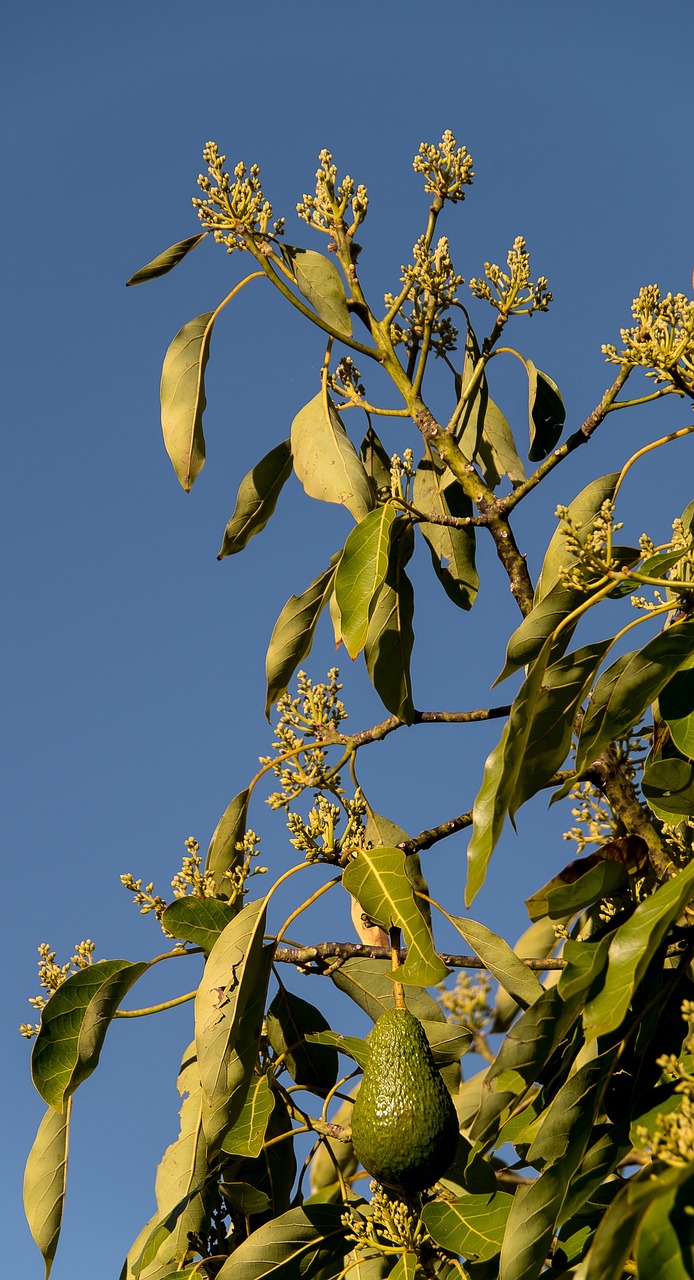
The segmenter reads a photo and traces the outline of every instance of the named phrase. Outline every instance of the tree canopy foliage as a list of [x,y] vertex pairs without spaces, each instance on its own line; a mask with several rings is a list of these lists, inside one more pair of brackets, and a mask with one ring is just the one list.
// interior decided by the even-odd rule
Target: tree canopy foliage
[[[604,351],[615,377],[584,423],[564,436],[566,412],[557,383],[506,340],[528,317],[552,307],[548,280],[532,274],[526,241],[516,238],[503,265],[487,263],[466,294],[438,220],[465,196],[474,176],[470,154],[446,131],[439,144],[422,144],[413,162],[429,202],[412,256],[380,308],[374,304],[357,241],[368,212],[368,193],[321,151],[315,189],[296,210],[327,251],[287,244],[254,166],[228,170],[215,143],[206,144],[196,206],[202,228],[139,269],[128,284],[148,282],[168,272],[206,239],[253,259],[253,267],[217,306],[183,325],[167,350],[160,383],[163,439],[178,481],[188,492],[205,464],[205,375],[217,316],[253,282],[265,278],[326,342],[317,388],[282,439],[243,477],[218,557],[237,555],[270,522],[283,486],[294,473],[308,497],[348,508],[353,528],[304,590],[281,606],[267,649],[267,716],[275,715],[272,751],[220,817],[205,858],[191,839],[169,902],[131,876],[121,877],[143,913],[155,916],[168,941],[150,962],[96,959],[88,942],[63,966],[48,946],[41,947],[39,1025],[22,1028],[33,1043],[32,1078],[47,1107],[27,1164],[24,1201],[32,1233],[50,1273],[63,1216],[71,1097],[97,1066],[110,1023],[139,979],[155,964],[194,955],[203,965],[196,990],[139,1013],[155,1015],[175,1003],[194,1002],[194,1036],[179,1067],[180,1130],[156,1170],[156,1212],[136,1233],[121,1280],[293,1278],[532,1280],[544,1273],[584,1280],[683,1280],[691,1275],[694,1195],[694,857],[694,502],[671,514],[672,536],[657,546],[646,530],[635,545],[621,544],[625,477],[645,456],[694,432],[691,422],[653,440],[562,506],[535,583],[513,533],[515,509],[615,414],[669,397],[694,400],[694,302],[647,284],[633,303],[632,321]],[[373,1020],[403,1002],[421,1024],[458,1116],[460,1135],[454,1160],[433,1187],[407,1195],[370,1182],[353,1153],[349,1118],[370,1043],[341,1030],[351,1000]],[[519,612],[497,684],[520,673],[520,686],[508,705],[433,712],[418,709],[410,676],[415,594],[407,566],[421,535],[442,590],[461,611],[472,610],[479,589],[476,541],[490,538],[499,562],[492,590],[510,588]],[[358,784],[358,756],[374,742],[423,722],[462,723],[499,718],[500,735],[460,813],[412,837]],[[577,856],[540,888],[528,884],[529,930],[515,947],[469,915],[506,821],[543,790],[577,814]],[[318,624],[330,626],[352,660],[360,655],[385,711],[381,723],[346,733],[338,670],[319,683],[304,671]],[[291,942],[293,922],[324,894],[350,893],[357,940]],[[465,895],[435,902],[427,890],[425,851],[469,827]],[[271,808],[284,811],[296,863],[280,874],[257,865],[259,839],[248,818],[269,780]],[[519,360],[527,378],[527,421],[510,423],[491,395],[497,361]],[[282,979],[290,968],[336,987],[331,1021]],[[427,393],[435,361],[449,379],[448,419],[434,415]],[[380,418],[402,419],[402,452],[390,456],[375,427]],[[443,953],[435,940],[441,916],[460,936],[460,954]],[[293,877],[311,865],[322,872],[318,888],[305,898]],[[276,890],[290,881],[297,906],[278,919]]]

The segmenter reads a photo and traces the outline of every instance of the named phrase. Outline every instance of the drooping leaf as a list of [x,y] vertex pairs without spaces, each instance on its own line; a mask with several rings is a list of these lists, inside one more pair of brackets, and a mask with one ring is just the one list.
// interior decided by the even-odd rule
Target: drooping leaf
[[[289,1207],[297,1170],[294,1143],[288,1136],[292,1130],[291,1117],[285,1100],[273,1090],[274,1106],[265,1135],[265,1143],[258,1157],[244,1159],[239,1163],[235,1176],[267,1195],[271,1203],[271,1215],[276,1216],[285,1212]],[[256,1228],[260,1223],[257,1219],[251,1225]],[[266,1215],[262,1215],[261,1221],[267,1220]]]
[[402,970],[402,981],[427,986],[442,981],[449,971],[436,954],[430,929],[420,907],[405,870],[406,855],[399,849],[365,849],[348,865],[343,874],[344,887],[357,899],[367,915],[385,929],[397,924],[403,931],[408,948],[408,954]]
[[410,671],[410,661],[414,640],[413,625],[414,595],[411,583],[405,571],[405,565],[411,556],[413,544],[412,526],[405,520],[399,520],[393,531],[387,575],[372,608],[364,652],[367,669],[372,682],[387,710],[409,725],[414,717]]
[[513,1199],[510,1194],[501,1191],[491,1194],[468,1194],[452,1202],[434,1201],[424,1206],[421,1217],[428,1231],[438,1246],[455,1254],[460,1254],[468,1261],[484,1261],[495,1257],[499,1252]]
[[208,233],[204,231],[174,244],[161,253],[134,273],[126,282],[126,286],[133,286],[161,276],[169,272],[194,248],[202,241]]
[[511,707],[511,711],[500,740],[485,762],[483,781],[473,807],[473,832],[468,848],[468,875],[465,900],[468,907],[485,881],[489,859],[498,840],[519,780],[531,727],[533,712],[545,675],[550,649],[549,639],[544,645]]
[[345,288],[340,271],[333,260],[318,252],[285,245],[281,245],[281,252],[293,272],[297,287],[322,320],[340,334],[348,337],[352,335],[352,323],[346,300]]
[[505,941],[486,927],[466,917],[450,916],[451,922],[482,962],[488,971],[521,1007],[526,1008],[535,1002],[543,992],[537,977],[523,962]]
[[132,964],[123,960],[101,960],[70,976],[52,995],[42,1012],[41,1027],[35,1042],[32,1057],[32,1076],[37,1090],[47,1104],[59,1111],[63,1109],[68,1098],[75,1090],[96,1068],[109,1024],[122,999],[149,966],[145,963]]
[[226,527],[218,560],[240,552],[252,537],[264,529],[275,509],[280,492],[292,470],[291,442],[287,439],[274,448],[260,460],[244,478],[239,488],[234,511]]
[[[503,475],[507,475],[512,483],[522,482],[526,477],[523,464],[517,452],[513,435],[504,414],[489,395],[486,379],[483,375],[465,406],[458,429],[458,439],[462,452],[480,466],[486,483],[493,489],[497,487]],[[458,396],[469,384],[480,356],[479,348],[473,333],[469,329],[466,338],[465,358],[462,377],[457,387]]]
[[659,710],[661,718],[667,723],[674,744],[688,759],[694,759],[694,654],[684,662],[675,676],[671,678],[662,690],[659,697]]
[[694,814],[694,763],[680,756],[665,756],[648,764],[644,770],[642,781],[642,791],[649,805],[657,816],[672,823]]
[[[557,944],[556,932],[553,923],[546,918],[536,920],[519,938],[513,948],[513,952],[519,959],[532,958],[543,958],[551,955],[555,951]],[[519,1004],[500,986],[497,992],[495,1003],[495,1016],[492,1030],[496,1032],[505,1032],[519,1011]]]
[[71,1103],[69,1099],[63,1114],[49,1107],[40,1124],[25,1167],[23,1190],[24,1209],[32,1238],[43,1256],[45,1267],[45,1280],[49,1277],[57,1246],[63,1216],[67,1170],[69,1126]]
[[267,1011],[266,1020],[269,1041],[276,1054],[282,1054],[284,1064],[295,1083],[309,1087],[314,1091],[325,1092],[336,1083],[338,1071],[338,1056],[335,1050],[306,1040],[310,1033],[330,1031],[329,1025],[322,1013],[313,1005],[281,986]]
[[535,920],[547,916],[551,919],[558,920],[577,913],[602,898],[623,892],[628,887],[628,874],[620,862],[610,860],[596,854],[572,861],[541,889],[525,900],[531,920]]
[[[331,971],[330,978],[338,989],[351,998],[374,1022],[385,1010],[394,1008],[394,994],[390,962],[386,960],[375,960],[359,958],[349,958],[338,968]],[[425,990],[417,986],[405,986],[406,1005],[410,1012],[421,1021],[434,1021],[445,1023],[445,1016],[441,1008]]]
[[[545,642],[564,618],[576,608],[584,594],[575,588],[565,586],[560,580],[534,606],[510,637],[507,648],[504,668],[494,683],[498,684],[519,669],[529,665],[539,654]],[[556,660],[564,653],[575,629],[575,625],[570,625],[562,632],[552,652],[552,657]]]
[[339,1275],[349,1246],[346,1241],[346,1230],[342,1223],[343,1206],[315,1204],[293,1209],[254,1231],[227,1260],[217,1274],[218,1280],[261,1280],[261,1277],[272,1275],[273,1280],[298,1280]]
[[189,321],[177,334],[168,348],[163,365],[160,390],[162,430],[166,449],[180,483],[187,493],[190,489],[205,463],[205,444],[202,422],[206,401],[204,385],[204,374],[209,356],[210,342],[215,312],[209,312]]
[[523,687],[519,693],[517,700],[522,707],[527,727],[522,765],[518,771],[509,804],[509,815],[512,820],[519,808],[548,783],[555,772],[560,769],[570,750],[575,718],[588,686],[609,647],[610,640],[603,640],[583,647],[564,656],[547,668],[541,684],[529,701],[523,700]]
[[[475,529],[473,525],[460,528],[429,522],[420,522],[419,528],[430,548],[434,568],[449,598],[462,609],[469,610],[474,602],[479,586],[479,578],[475,565]],[[447,518],[469,517],[473,515],[472,504],[450,472],[436,460],[423,458],[416,469],[412,503],[418,510]]]
[[371,426],[367,429],[360,448],[360,456],[366,471],[373,483],[376,493],[380,489],[386,489],[390,492],[391,460],[375,430]]
[[208,1148],[214,1150],[241,1113],[257,1056],[263,1018],[264,1003],[273,952],[273,947],[264,947],[265,912],[264,899],[247,904],[220,935],[208,958],[195,1001],[196,1046],[202,1086],[206,1102],[202,1113]]
[[647,971],[649,965],[662,943],[671,925],[676,921],[692,894],[694,887],[694,860],[670,880],[639,904],[629,919],[615,930],[610,943],[604,984],[601,989],[590,1001],[584,1010],[584,1024],[586,1039],[590,1041],[619,1027],[627,1011],[635,990]]
[[346,1036],[328,1029],[323,1031],[307,1033],[306,1040],[310,1045],[329,1046],[337,1051],[350,1057],[363,1069],[368,1058],[368,1047],[365,1040],[352,1036]]
[[[598,478],[585,487],[568,506],[568,513],[574,525],[580,542],[583,546],[587,538],[592,531],[595,518],[604,501],[613,497],[619,473],[615,472]],[[566,535],[563,525],[559,524],[550,541],[537,582],[535,593],[536,605],[559,581],[559,571],[561,567],[569,567],[576,563],[576,555],[567,548]]]
[[537,368],[531,360],[525,359],[525,364],[528,376],[528,401],[530,444],[528,455],[530,461],[539,462],[549,454],[559,439],[566,416],[565,408],[558,388],[551,378]]
[[[245,788],[233,798],[222,815],[213,834],[206,857],[205,870],[211,874],[214,879],[218,895],[223,896],[231,891],[232,885],[227,876],[240,862],[242,855],[236,846],[242,842],[245,834],[250,793],[249,789]],[[241,899],[234,906],[235,912],[241,906]]]
[[385,579],[389,564],[390,543],[396,516],[395,507],[387,503],[374,509],[352,530],[345,543],[335,578],[335,596],[340,614],[342,639],[351,657],[355,658],[366,643],[369,619],[378,593]]
[[291,596],[281,611],[272,633],[266,657],[267,692],[265,713],[268,718],[272,707],[285,692],[294,672],[310,651],[319,617],[332,592],[341,551],[333,556],[327,569],[299,596]]
[[544,1266],[572,1174],[578,1166],[584,1149],[584,1141],[581,1136],[570,1146],[563,1161],[544,1170],[534,1182],[520,1188],[515,1195],[501,1251],[498,1280],[537,1280]]
[[232,1126],[224,1135],[221,1146],[223,1151],[228,1154],[254,1158],[260,1154],[268,1126],[274,1107],[274,1096],[270,1088],[267,1074],[253,1077],[241,1112]]
[[694,618],[673,625],[657,635],[641,649],[621,656],[598,680],[581,731],[577,750],[576,767],[579,772],[588,766],[612,741],[625,735],[640,718],[671,678],[690,656],[694,647]]
[[221,1182],[221,1186],[226,1202],[247,1216],[253,1216],[270,1208],[270,1201],[267,1195],[245,1182]]
[[294,469],[308,496],[324,501],[345,505],[357,521],[362,520],[375,505],[373,490],[362,462],[345,430],[338,412],[329,397],[325,400],[320,392],[294,418],[291,429],[291,444]]

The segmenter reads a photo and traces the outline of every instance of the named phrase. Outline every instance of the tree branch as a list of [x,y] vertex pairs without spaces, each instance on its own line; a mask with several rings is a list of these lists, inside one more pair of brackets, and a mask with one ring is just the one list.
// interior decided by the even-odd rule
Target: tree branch
[[[413,724],[433,723],[471,723],[506,717],[510,712],[510,704],[498,707],[468,711],[415,711]],[[405,726],[405,722],[393,715],[373,727],[351,734],[344,734],[335,738],[334,743],[350,748],[358,748],[371,742],[382,740],[395,730]],[[331,745],[326,740],[323,745]]]
[[[391,960],[392,954],[390,947],[369,946],[359,943],[324,942],[312,946],[300,947],[279,947],[275,952],[274,961],[295,965],[308,974],[328,975],[337,965],[325,963],[331,959],[340,961],[352,958],[382,959]],[[476,956],[445,953],[438,953],[443,962],[450,967],[487,970],[487,966]],[[563,970],[566,962],[560,958],[523,958],[522,962],[530,969],[537,971]],[[407,958],[407,948],[397,951],[402,964]]]

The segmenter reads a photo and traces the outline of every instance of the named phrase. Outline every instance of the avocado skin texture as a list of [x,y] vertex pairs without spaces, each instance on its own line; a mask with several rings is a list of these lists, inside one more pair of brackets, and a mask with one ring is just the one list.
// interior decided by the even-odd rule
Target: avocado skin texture
[[369,1056],[352,1114],[352,1136],[354,1152],[366,1171],[384,1186],[409,1193],[423,1190],[433,1185],[453,1161],[458,1141],[458,1121],[452,1099],[435,1064],[425,1033],[419,1021],[404,1008],[385,1011],[377,1020],[369,1036]]

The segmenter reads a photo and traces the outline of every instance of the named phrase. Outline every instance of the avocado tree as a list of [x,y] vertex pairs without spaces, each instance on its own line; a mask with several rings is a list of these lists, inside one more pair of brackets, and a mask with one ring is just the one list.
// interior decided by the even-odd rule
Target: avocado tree
[[[162,953],[148,962],[96,959],[88,942],[63,966],[42,946],[40,1025],[22,1028],[33,1042],[32,1080],[48,1107],[27,1163],[24,1201],[32,1233],[50,1271],[61,1227],[71,1096],[97,1066],[107,1029],[142,974],[170,958],[189,971],[178,998],[148,1012],[194,1000],[191,1040],[179,1069],[180,1125],[156,1172],[156,1214],[134,1228],[122,1280],[293,1278],[531,1280],[543,1273],[593,1280],[691,1276],[694,1193],[694,920],[694,505],[670,513],[672,536],[657,544],[645,529],[623,544],[625,476],[644,456],[694,432],[693,423],[654,438],[611,474],[599,474],[562,508],[535,583],[514,536],[515,509],[575,452],[608,428],[611,415],[672,396],[694,400],[694,302],[647,284],[633,303],[633,321],[604,352],[615,377],[586,420],[562,438],[566,412],[555,381],[511,344],[526,317],[551,308],[548,280],[532,274],[525,240],[516,238],[503,265],[487,263],[465,293],[439,222],[473,182],[472,158],[448,131],[437,145],[422,144],[413,162],[426,192],[421,236],[383,305],[376,304],[359,256],[368,193],[321,152],[314,191],[297,205],[309,247],[288,244],[262,189],[258,167],[225,169],[225,157],[208,142],[196,206],[201,228],[137,271],[131,286],[164,275],[207,238],[254,265],[215,308],[183,325],[167,351],[160,385],[164,442],[179,482],[188,492],[205,463],[204,378],[216,318],[256,280],[265,279],[325,342],[315,393],[280,441],[243,477],[218,557],[234,556],[269,523],[283,485],[293,471],[309,498],[345,506],[354,518],[350,533],[305,589],[282,605],[267,648],[267,714],[274,717],[273,749],[220,816],[205,859],[192,839],[168,901],[131,876],[121,877],[143,912],[156,918],[166,938]],[[488,570],[511,591],[518,611],[499,681],[515,676],[507,705],[435,712],[418,710],[410,676],[415,592],[406,567],[421,536],[442,589],[459,610],[472,610],[479,586],[475,544],[489,538],[499,562]],[[358,759],[372,744],[421,722],[469,722],[500,720],[500,736],[456,814],[419,834],[407,833],[358,782]],[[469,916],[505,823],[542,790],[571,809],[577,856],[541,888],[528,883],[530,928],[516,947]],[[385,711],[381,722],[346,732],[337,669],[322,683],[303,671],[317,626],[330,627],[352,660],[360,655]],[[425,851],[466,827],[470,829],[464,897],[435,901],[427,888]],[[353,898],[354,935],[340,942],[292,937],[305,909],[345,889]],[[289,869],[257,867],[259,799],[284,812],[293,854]],[[492,396],[495,371],[504,360],[520,361],[527,379],[527,407],[508,420]],[[376,1023],[366,1040],[345,1033],[352,1001]],[[449,395],[446,417],[433,414],[429,388],[443,370]],[[311,1000],[316,981],[333,985],[330,1025]],[[383,416],[402,432],[399,453],[386,451],[377,430]],[[441,952],[440,920],[460,937],[459,953]],[[320,876],[309,897],[299,887],[307,866]]]

